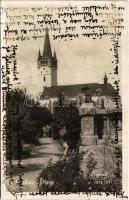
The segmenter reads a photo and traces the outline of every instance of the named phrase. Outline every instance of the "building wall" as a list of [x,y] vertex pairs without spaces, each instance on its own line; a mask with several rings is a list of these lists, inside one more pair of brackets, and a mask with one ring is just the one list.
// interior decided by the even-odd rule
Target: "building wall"
[[38,65],[40,75],[42,78],[42,83],[43,87],[46,86],[47,87],[51,87],[52,85],[51,79],[52,73],[51,66],[52,68],[52,63],[51,59],[41,59]]
[[51,85],[51,68],[49,67],[43,67],[42,69],[41,67],[40,74],[42,78],[42,82],[43,86],[50,87]]
[[56,67],[52,67],[51,70],[51,86],[57,86],[57,68]]
[[[41,63],[38,63],[39,73],[39,74],[42,78],[42,82],[44,88],[45,85],[46,87],[57,86],[57,67],[52,63],[52,59],[48,59],[46,60],[44,59],[39,62]],[[47,62],[44,62],[45,61]]]

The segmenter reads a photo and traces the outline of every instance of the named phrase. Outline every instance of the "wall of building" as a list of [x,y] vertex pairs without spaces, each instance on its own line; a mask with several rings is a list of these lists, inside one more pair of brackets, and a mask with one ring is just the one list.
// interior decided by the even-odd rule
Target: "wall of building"
[[52,67],[51,70],[51,86],[57,86],[57,68],[56,67]]

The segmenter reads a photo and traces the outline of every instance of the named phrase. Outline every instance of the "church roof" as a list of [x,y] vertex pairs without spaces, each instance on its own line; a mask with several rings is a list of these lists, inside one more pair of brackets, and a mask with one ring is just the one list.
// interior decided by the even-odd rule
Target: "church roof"
[[51,58],[52,56],[52,54],[50,42],[48,31],[48,29],[46,29],[45,38],[44,46],[43,53],[43,57]]
[[115,91],[112,85],[110,84],[104,84],[94,83],[90,83],[88,84],[84,84],[68,85],[57,86],[47,87],[45,88],[44,91],[41,96],[41,99],[44,99],[46,97],[58,97],[58,95],[60,92],[64,92],[64,95],[70,98],[75,97],[80,93],[81,93],[82,89],[82,88],[86,87],[90,88],[88,90],[88,94],[92,95],[91,96],[95,94],[96,90],[99,88],[101,88],[102,92],[103,95],[106,96],[115,96]]

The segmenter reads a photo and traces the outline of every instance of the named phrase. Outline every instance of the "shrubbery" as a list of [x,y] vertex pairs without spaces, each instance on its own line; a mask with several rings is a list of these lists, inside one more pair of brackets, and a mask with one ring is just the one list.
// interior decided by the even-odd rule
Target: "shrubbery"
[[[53,164],[50,162],[47,167],[47,168],[43,170],[43,171],[40,175],[40,181],[43,180],[40,186],[39,187],[40,192],[46,191],[49,192],[47,191],[67,192],[72,191],[78,187],[81,189],[81,182],[83,179],[79,169],[79,154],[73,153],[68,158],[63,160],[59,160],[57,163]],[[78,186],[76,185],[77,183],[78,185]]]
[[79,140],[80,132],[80,118],[78,109],[71,104],[68,105],[70,106],[64,107],[55,107],[53,117],[52,130],[53,128],[53,135],[54,139],[58,139],[60,138],[59,131],[62,126],[65,126],[68,134],[68,138],[69,142],[71,148],[76,148],[76,146]]
[[[44,124],[48,124],[52,122],[52,117],[50,113],[46,108],[40,107],[40,105],[35,101],[28,96],[26,96],[23,90],[19,89],[15,89],[8,93],[7,96],[7,126],[6,130],[7,158],[10,159],[15,157],[20,159],[22,152],[23,143],[34,144],[38,144],[38,138],[42,133],[42,128]],[[26,100],[28,104],[26,105]],[[30,105],[29,107],[28,105],[29,103]]]
[[97,182],[96,181],[91,175],[96,166],[96,162],[93,155],[89,155],[87,158],[87,170],[89,174],[84,178],[83,174],[80,168],[80,163],[82,159],[82,155],[80,155],[77,153],[71,153],[67,158],[63,160],[59,160],[58,162],[54,164],[51,161],[48,165],[42,172],[40,175],[39,180],[39,192],[64,192],[64,193],[68,192],[72,193],[81,192],[89,192],[93,191],[100,192],[104,192],[121,191],[121,178],[116,178],[115,176],[107,178],[105,183],[103,179],[101,183]]

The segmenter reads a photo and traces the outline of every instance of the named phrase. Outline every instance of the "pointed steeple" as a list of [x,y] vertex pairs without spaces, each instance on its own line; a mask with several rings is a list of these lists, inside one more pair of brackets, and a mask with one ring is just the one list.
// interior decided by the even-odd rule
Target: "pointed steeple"
[[55,50],[54,51],[54,55],[53,57],[56,61],[57,59],[57,58]]
[[51,48],[49,36],[48,30],[46,27],[45,39],[43,53],[43,57],[46,58],[44,57],[48,58],[51,58],[52,57],[52,53]]
[[105,71],[104,82],[104,84],[107,84],[108,83],[108,79]]
[[41,56],[40,50],[39,48],[38,56],[38,60],[40,60]]

